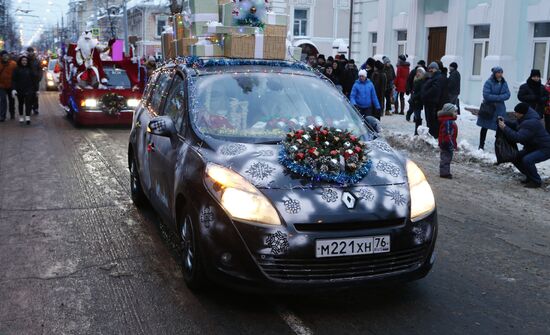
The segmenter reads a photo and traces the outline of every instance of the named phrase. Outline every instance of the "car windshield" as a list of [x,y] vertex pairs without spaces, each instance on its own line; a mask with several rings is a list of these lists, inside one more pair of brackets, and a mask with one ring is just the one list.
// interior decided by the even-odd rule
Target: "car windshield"
[[108,79],[108,85],[112,87],[117,87],[128,88],[132,87],[129,79],[125,70],[113,67],[105,67],[104,70]]
[[48,70],[50,71],[54,71],[55,67],[56,63],[57,65],[57,60],[50,60],[48,66]]
[[200,133],[222,140],[249,143],[268,143],[281,141],[289,130],[311,125],[319,125],[349,130],[364,140],[371,140],[375,134],[364,124],[362,119],[340,92],[327,82],[316,77],[293,74],[259,73],[232,73],[201,76],[194,80],[191,88],[192,102],[190,107],[193,124]]

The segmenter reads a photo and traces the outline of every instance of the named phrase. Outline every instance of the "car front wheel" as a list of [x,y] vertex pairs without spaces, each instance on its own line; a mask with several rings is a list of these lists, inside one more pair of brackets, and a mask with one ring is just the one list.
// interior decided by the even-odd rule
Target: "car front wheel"
[[130,161],[130,176],[131,196],[134,203],[137,207],[144,207],[147,203],[147,199],[145,193],[143,192],[142,185],[140,179],[138,168],[134,156]]
[[185,282],[190,289],[195,290],[199,290],[206,286],[206,278],[204,274],[203,262],[197,235],[193,221],[190,215],[186,213],[180,226],[180,235],[182,251],[182,268]]

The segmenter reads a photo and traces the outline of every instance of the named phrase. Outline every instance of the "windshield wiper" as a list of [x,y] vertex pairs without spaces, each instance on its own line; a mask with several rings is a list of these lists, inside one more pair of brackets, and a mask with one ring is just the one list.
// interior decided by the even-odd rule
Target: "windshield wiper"
[[280,144],[281,142],[281,140],[270,140],[266,141],[256,142],[253,144]]

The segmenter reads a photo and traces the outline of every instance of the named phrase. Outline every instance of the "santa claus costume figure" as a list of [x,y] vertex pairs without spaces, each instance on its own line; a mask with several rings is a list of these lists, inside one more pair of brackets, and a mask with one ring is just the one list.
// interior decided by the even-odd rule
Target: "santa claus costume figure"
[[114,42],[115,40],[109,41],[109,46],[106,48],[102,48],[98,46],[99,43],[97,39],[93,38],[91,31],[85,31],[79,38],[76,49],[77,79],[80,86],[87,89],[95,88],[106,89],[105,85],[108,81],[102,65],[100,54],[108,51]]

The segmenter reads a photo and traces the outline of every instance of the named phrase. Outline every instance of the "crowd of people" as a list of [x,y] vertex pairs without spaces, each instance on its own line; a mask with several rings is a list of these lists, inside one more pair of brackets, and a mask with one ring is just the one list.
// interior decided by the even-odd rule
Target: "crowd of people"
[[[414,121],[414,134],[418,136],[418,128],[423,124],[423,114],[429,134],[438,140],[441,151],[440,174],[442,178],[452,178],[450,166],[454,151],[458,148],[457,142],[458,128],[456,121],[460,111],[461,76],[456,62],[450,63],[447,69],[441,61],[434,61],[427,65],[422,59],[412,69],[406,55],[399,55],[395,68],[390,59],[385,56],[378,60],[369,57],[358,69],[353,59],[348,61],[344,56],[326,58],[322,55],[308,59],[310,64],[321,72],[341,90],[362,115],[372,124],[372,117],[380,120],[383,116],[396,115],[405,115],[406,121]],[[519,90],[518,99],[521,103],[515,107],[515,117],[509,117],[505,103],[512,96],[502,68],[497,66],[492,68],[490,76],[483,85],[483,108],[490,111],[478,115],[477,124],[480,128],[479,149],[484,151],[488,130],[496,131],[500,126],[508,139],[524,145],[513,164],[526,176],[524,183],[527,187],[540,187],[542,182],[535,165],[550,158],[550,77],[545,86],[541,81],[541,72],[536,69],[532,70],[529,77]],[[405,100],[407,96],[409,107],[406,113]]]
[[9,112],[9,119],[15,119],[15,104],[17,99],[19,117],[19,121],[28,125],[31,123],[31,114],[38,114],[39,103],[38,102],[39,86],[43,75],[43,71],[34,49],[30,46],[25,52],[19,55],[9,53],[5,50],[0,52],[0,122],[4,122],[7,118]]

